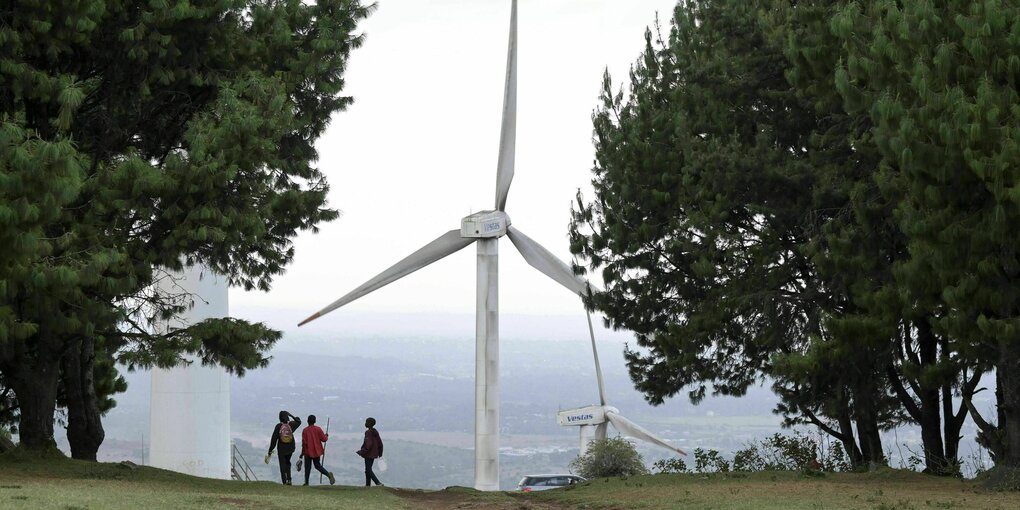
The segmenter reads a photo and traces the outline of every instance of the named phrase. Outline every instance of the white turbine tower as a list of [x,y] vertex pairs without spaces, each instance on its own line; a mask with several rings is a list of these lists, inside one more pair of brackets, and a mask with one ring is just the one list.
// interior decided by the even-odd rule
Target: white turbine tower
[[500,405],[498,379],[499,352],[498,335],[498,239],[506,234],[528,263],[556,281],[581,294],[585,292],[584,284],[565,265],[537,243],[513,227],[504,209],[514,172],[516,127],[517,80],[517,0],[512,2],[507,68],[494,210],[479,212],[461,219],[461,228],[449,231],[303,321],[303,325],[428,265],[477,242],[476,368],[475,417],[475,472],[474,487],[480,490],[499,490],[499,465],[498,461],[499,439],[498,430]]
[[588,323],[593,353],[599,393],[600,405],[589,406],[561,411],[557,415],[557,422],[562,426],[579,426],[580,446],[580,456],[585,454],[590,442],[594,439],[606,439],[608,425],[612,424],[622,435],[639,439],[662,447],[682,455],[686,453],[653,434],[639,425],[620,415],[617,408],[607,405],[602,374],[590,314],[588,314]]
[[[150,426],[150,466],[202,477],[228,479],[231,473],[230,428],[230,377],[224,368],[217,366],[205,366],[198,361],[168,369],[154,368],[151,375]],[[210,318],[228,317],[228,285],[226,279],[197,264],[158,282],[161,293],[193,301],[193,306],[172,321],[158,326],[162,331],[184,328]]]

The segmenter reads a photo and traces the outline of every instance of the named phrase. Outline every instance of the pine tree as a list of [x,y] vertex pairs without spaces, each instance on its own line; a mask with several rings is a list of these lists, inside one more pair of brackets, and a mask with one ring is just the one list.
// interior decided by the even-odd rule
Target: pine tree
[[1020,179],[1016,163],[1020,160],[1020,101],[1017,84],[1020,77],[1020,7],[1015,1],[964,2],[956,1],[938,3],[878,1],[866,5],[850,4],[833,20],[833,27],[846,47],[846,58],[836,76],[848,106],[867,114],[874,126],[870,134],[883,159],[877,178],[887,196],[896,200],[896,221],[908,238],[909,258],[897,271],[904,288],[927,289],[942,302],[941,313],[931,325],[934,334],[952,343],[951,351],[978,367],[995,367],[999,393],[998,426],[992,426],[972,409],[998,465],[1020,469],[1020,311],[1018,242],[1012,232],[1020,217],[1016,189]]
[[784,401],[779,410],[794,420],[814,423],[843,441],[856,467],[884,459],[879,431],[899,420],[880,360],[888,353],[889,334],[869,331],[870,341],[833,320],[859,311],[847,292],[855,282],[816,259],[827,257],[836,242],[852,244],[858,239],[838,239],[838,234],[860,230],[849,198],[855,181],[842,177],[850,161],[850,175],[867,175],[871,168],[854,155],[839,116],[816,112],[812,97],[793,90],[785,75],[790,66],[780,24],[768,24],[762,13],[776,10],[778,2],[685,2],[677,7],[668,42],[646,35],[646,52],[631,72],[629,97],[614,91],[607,76],[600,108],[594,118],[596,136],[595,201],[587,203],[579,196],[572,227],[572,248],[592,270],[601,270],[607,289],[593,296],[590,304],[605,313],[613,325],[635,331],[642,350],[627,352],[631,376],[650,401],[657,403],[693,384],[689,397],[698,402],[711,388],[714,393],[741,395],[750,385],[771,377]]
[[15,249],[0,255],[0,369],[20,404],[20,436],[24,447],[45,448],[52,445],[53,412],[59,390],[66,399],[73,456],[93,459],[103,434],[98,420],[118,385],[112,360],[143,366],[177,364],[186,354],[239,373],[268,363],[264,353],[280,336],[262,325],[229,319],[214,320],[155,336],[150,326],[187,308],[187,297],[158,293],[154,282],[185,265],[203,263],[242,288],[265,290],[293,257],[292,236],[338,216],[325,203],[328,186],[315,165],[315,144],[334,113],[344,110],[353,99],[341,95],[348,56],[363,41],[355,26],[373,10],[356,0],[322,0],[310,6],[299,0],[53,1],[22,0],[0,6],[0,116],[0,242]]
[[[872,136],[873,121],[845,99],[837,85],[837,71],[845,56],[843,41],[830,29],[831,21],[840,8],[840,3],[807,1],[782,9],[774,19],[788,38],[787,53],[792,65],[787,74],[791,83],[831,125],[810,152],[819,156],[813,161],[816,170],[828,173],[832,189],[846,189],[846,216],[852,221],[830,221],[815,245],[815,259],[821,270],[837,280],[855,309],[830,318],[830,324],[852,338],[874,338],[883,355],[875,361],[885,365],[886,378],[909,420],[921,425],[926,472],[951,474],[957,472],[959,438],[966,411],[964,404],[954,409],[953,396],[961,393],[968,400],[980,382],[983,369],[960,357],[951,337],[933,332],[931,326],[943,313],[944,308],[937,290],[928,285],[908,285],[898,276],[909,259],[907,234],[901,230],[894,214],[898,201],[895,183],[880,177],[881,156]],[[862,17],[859,29],[865,32],[871,20]]]

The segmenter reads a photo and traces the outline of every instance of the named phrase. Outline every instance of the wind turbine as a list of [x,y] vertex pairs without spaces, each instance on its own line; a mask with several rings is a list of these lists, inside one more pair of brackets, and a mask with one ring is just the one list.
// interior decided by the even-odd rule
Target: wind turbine
[[602,374],[592,324],[590,312],[587,317],[598,385],[600,405],[589,406],[561,411],[557,415],[557,423],[562,426],[579,426],[580,446],[580,451],[579,455],[583,456],[586,452],[590,443],[594,439],[606,439],[608,425],[611,424],[623,435],[646,441],[682,455],[688,455],[682,450],[677,448],[630,420],[622,416],[617,408],[607,405]]
[[475,401],[475,465],[474,488],[481,490],[498,490],[499,411],[500,405],[498,376],[499,356],[498,331],[498,239],[507,235],[529,264],[582,296],[586,291],[585,284],[574,275],[570,269],[547,250],[512,226],[505,209],[508,192],[514,173],[516,130],[517,83],[517,0],[512,3],[506,75],[494,210],[482,211],[462,218],[460,228],[449,231],[298,324],[303,325],[468,246],[477,242],[476,362]]
[[[151,391],[149,433],[149,465],[191,475],[212,478],[229,479],[231,474],[230,407],[230,374],[222,367],[193,362],[165,369],[155,367],[151,372]],[[161,293],[191,302],[191,306],[177,317],[156,325],[156,330],[161,333],[176,329],[182,329],[210,318],[229,317],[229,286],[226,278],[213,272],[206,266],[200,264],[184,268],[181,272],[171,272],[157,283]]]

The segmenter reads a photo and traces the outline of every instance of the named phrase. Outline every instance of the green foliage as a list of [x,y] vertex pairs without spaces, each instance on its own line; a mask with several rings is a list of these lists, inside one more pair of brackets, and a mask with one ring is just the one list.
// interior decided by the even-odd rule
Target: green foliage
[[0,426],[0,454],[4,453],[15,448],[13,441],[12,435],[10,430],[3,426]]
[[171,367],[192,362],[190,354],[195,356],[203,365],[218,364],[237,376],[243,376],[247,369],[266,367],[270,360],[264,355],[283,335],[279,332],[268,328],[261,323],[253,324],[232,318],[206,320],[183,329],[177,329],[138,349],[123,353],[119,359],[131,369],[141,366]]
[[[855,462],[881,461],[880,429],[900,422],[882,358],[889,353],[890,329],[883,324],[841,322],[862,313],[849,290],[874,280],[876,272],[857,269],[858,261],[884,244],[863,208],[859,215],[850,200],[873,167],[874,157],[856,154],[848,135],[856,126],[837,111],[841,103],[816,82],[807,90],[791,87],[788,39],[794,26],[806,32],[825,30],[824,16],[812,26],[794,16],[804,11],[784,8],[784,1],[683,1],[675,10],[668,36],[648,31],[644,53],[631,71],[629,94],[614,90],[609,75],[605,78],[601,104],[593,119],[596,139],[595,198],[589,202],[578,196],[571,229],[571,249],[587,265],[580,270],[601,271],[606,289],[592,296],[588,304],[606,313],[612,326],[635,331],[638,348],[626,352],[631,377],[653,404],[686,390],[695,404],[709,393],[742,396],[749,386],[769,378],[784,401],[779,409],[792,423],[812,423],[845,440]],[[849,426],[855,419],[862,428],[859,437]],[[841,370],[851,364],[860,370]]]
[[686,473],[689,469],[685,462],[679,456],[674,458],[656,460],[653,464],[653,468],[660,474],[671,474]]
[[731,467],[730,462],[724,459],[717,450],[705,450],[701,448],[697,448],[694,452],[695,462],[695,472],[702,473],[714,473],[712,472],[724,473],[729,472]]
[[830,442],[797,431],[792,435],[775,434],[759,441],[751,441],[743,448],[734,453],[733,470],[749,472],[764,471],[811,471],[846,472],[852,468],[840,442]]
[[[1020,74],[1019,4],[1011,1],[927,3],[882,1],[844,6],[832,20],[832,31],[841,39],[847,56],[837,69],[838,84],[848,110],[868,119],[873,126],[866,135],[883,159],[875,178],[884,196],[896,202],[895,223],[908,237],[909,255],[894,271],[900,287],[916,294],[934,296],[942,311],[931,326],[951,341],[955,361],[976,366],[980,372],[995,364],[997,371],[1015,375],[1020,358],[1019,312],[1017,294],[1020,245],[1012,233],[1020,217],[1015,190],[1020,180],[1015,161],[1020,160],[1020,98],[1016,84]],[[999,431],[983,423],[982,436],[1000,462],[1020,467],[1020,411],[1020,376],[999,377]]]
[[[951,475],[958,464],[960,431],[969,411],[982,430],[978,439],[991,447],[997,460],[1020,466],[1020,430],[1020,329],[1017,293],[1020,248],[1009,231],[1019,220],[1016,161],[1020,161],[1017,58],[1020,6],[1015,2],[862,2],[705,0],[678,3],[667,34],[659,27],[645,35],[645,50],[631,70],[626,93],[605,76],[599,107],[593,117],[596,149],[592,199],[578,195],[571,226],[571,248],[581,262],[578,271],[600,272],[606,286],[586,303],[605,313],[611,326],[635,331],[637,347],[626,351],[629,369],[638,389],[655,405],[684,390],[695,404],[711,393],[738,396],[767,377],[782,400],[777,409],[789,425],[812,424],[837,439],[855,469],[885,462],[880,431],[909,421],[921,425],[926,472]],[[998,425],[992,425],[967,406],[986,372],[997,367]]]
[[621,437],[604,439],[591,441],[585,454],[576,458],[570,465],[573,472],[585,478],[596,478],[630,476],[648,473],[641,456],[631,442]]
[[151,327],[189,308],[191,300],[156,285],[168,273],[199,262],[227,278],[231,285],[264,290],[294,257],[291,238],[339,215],[325,204],[328,186],[317,167],[315,144],[333,116],[353,102],[342,94],[347,59],[363,40],[355,28],[374,9],[356,0],[323,0],[310,5],[298,0],[213,0],[197,2],[52,1],[20,0],[1,6],[0,99],[0,242],[7,248],[0,256],[0,370],[17,391],[46,393],[21,400],[22,420],[52,421],[51,410],[25,407],[56,398],[54,369],[64,351],[89,337],[97,353],[99,375],[100,408],[114,404],[106,397],[122,388],[112,367],[118,357],[137,365],[162,365],[188,354],[239,373],[266,364],[264,353],[280,336],[262,325],[223,320],[157,336]]

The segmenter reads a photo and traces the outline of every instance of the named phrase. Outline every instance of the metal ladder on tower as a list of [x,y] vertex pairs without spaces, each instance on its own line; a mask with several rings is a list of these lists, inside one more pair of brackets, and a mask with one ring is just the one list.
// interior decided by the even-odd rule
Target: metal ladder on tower
[[234,443],[231,444],[232,450],[231,478],[240,481],[258,481],[258,479],[254,472]]

